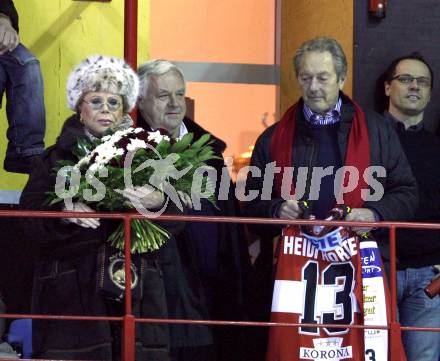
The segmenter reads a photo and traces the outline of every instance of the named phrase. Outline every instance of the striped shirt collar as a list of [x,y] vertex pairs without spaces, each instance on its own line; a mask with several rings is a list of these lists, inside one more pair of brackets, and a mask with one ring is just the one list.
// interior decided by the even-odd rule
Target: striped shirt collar
[[342,100],[340,96],[333,109],[328,112],[324,115],[315,113],[311,110],[309,106],[304,103],[303,106],[303,113],[307,121],[314,125],[328,125],[337,123],[340,119]]

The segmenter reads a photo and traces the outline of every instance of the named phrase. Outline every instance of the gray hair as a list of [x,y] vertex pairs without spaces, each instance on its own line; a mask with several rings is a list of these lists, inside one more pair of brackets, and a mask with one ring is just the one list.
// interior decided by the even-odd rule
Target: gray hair
[[300,70],[300,65],[303,55],[307,52],[315,51],[319,52],[323,52],[328,51],[332,56],[334,65],[338,80],[342,79],[343,81],[347,75],[347,62],[346,57],[343,50],[341,46],[335,39],[327,37],[318,37],[304,42],[301,46],[296,52],[293,59],[293,64],[297,77]]
[[182,70],[170,61],[161,59],[155,59],[146,62],[139,66],[137,71],[140,83],[140,90],[139,94],[141,98],[147,93],[150,82],[149,77],[153,75],[158,76],[162,75],[172,70],[177,71],[182,77],[184,80],[184,75]]

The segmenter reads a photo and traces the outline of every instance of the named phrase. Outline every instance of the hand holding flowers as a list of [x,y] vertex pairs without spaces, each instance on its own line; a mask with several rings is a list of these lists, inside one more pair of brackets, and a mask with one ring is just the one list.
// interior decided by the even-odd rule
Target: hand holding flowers
[[[76,163],[62,161],[57,168],[57,183],[55,191],[49,195],[49,200],[52,204],[62,201],[79,202],[96,210],[115,211],[134,208],[151,218],[163,213],[171,200],[182,211],[184,207],[192,206],[191,196],[200,197],[201,193],[210,195],[208,199],[215,205],[214,185],[203,173],[207,168],[206,161],[217,158],[212,149],[209,135],[203,136],[194,143],[192,133],[187,134],[180,140],[176,140],[158,131],[148,132],[140,128],[129,128],[106,136],[95,141],[79,140],[74,154],[79,158]],[[132,252],[146,252],[156,250],[164,244],[169,235],[163,228],[148,219],[132,219]],[[110,236],[109,240],[116,248],[123,249],[124,245],[123,228],[121,224]],[[194,183],[201,186],[193,187]]]

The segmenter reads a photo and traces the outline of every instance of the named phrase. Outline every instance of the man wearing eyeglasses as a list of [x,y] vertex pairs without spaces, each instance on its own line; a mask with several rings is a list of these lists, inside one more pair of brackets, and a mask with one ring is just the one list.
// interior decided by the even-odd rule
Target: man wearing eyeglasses
[[[395,127],[419,187],[420,206],[414,220],[420,222],[438,223],[440,219],[440,169],[438,165],[438,157],[440,153],[440,139],[424,129],[424,112],[430,100],[433,83],[433,71],[425,59],[418,53],[413,53],[394,60],[384,74],[384,90],[389,102],[385,116]],[[433,265],[440,264],[440,233],[435,230],[402,229],[397,232],[397,245],[398,267],[397,278],[399,319],[402,326],[440,327],[440,297],[428,298],[423,290],[439,272]],[[425,332],[407,331],[402,334],[408,360],[427,361],[440,360],[440,332]]]

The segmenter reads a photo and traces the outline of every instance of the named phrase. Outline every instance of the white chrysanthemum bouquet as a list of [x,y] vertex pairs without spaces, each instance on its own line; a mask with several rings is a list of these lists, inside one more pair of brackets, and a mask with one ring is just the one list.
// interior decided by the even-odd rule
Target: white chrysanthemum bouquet
[[[50,192],[48,200],[50,205],[60,202],[67,198],[87,204],[97,211],[119,211],[123,209],[136,209],[144,214],[153,216],[161,214],[171,200],[182,210],[182,205],[176,191],[181,191],[191,196],[198,196],[203,193],[212,195],[214,185],[205,174],[206,161],[217,158],[212,150],[210,136],[206,134],[193,143],[193,133],[187,133],[180,141],[170,137],[161,130],[149,132],[141,128],[130,128],[112,133],[94,141],[83,138],[79,139],[73,154],[78,157],[77,163],[65,160],[59,162],[56,168],[57,180],[54,192]],[[159,249],[169,236],[166,230],[147,218],[133,219],[131,223],[131,253],[142,253]],[[145,186],[149,186],[151,190],[158,190],[164,193],[166,202],[161,210],[142,210],[140,204],[133,204],[122,195],[122,189]],[[123,223],[110,235],[109,240],[117,249],[124,249],[124,238]],[[208,199],[215,205],[214,195]],[[200,187],[193,187],[196,183]]]

